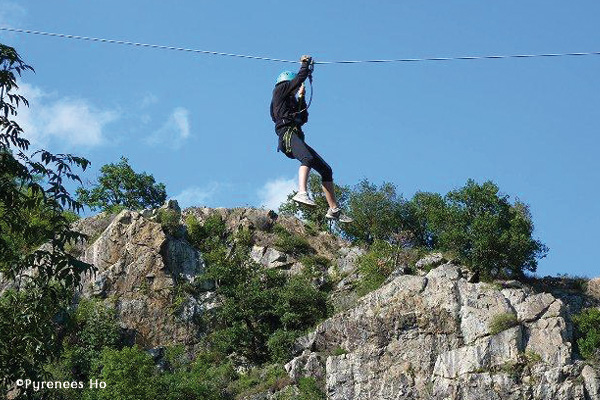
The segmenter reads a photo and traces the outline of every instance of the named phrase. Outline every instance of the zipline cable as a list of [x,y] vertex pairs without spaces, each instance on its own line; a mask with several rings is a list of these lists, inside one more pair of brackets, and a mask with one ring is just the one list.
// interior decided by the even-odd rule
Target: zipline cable
[[315,62],[315,64],[347,64],[370,63],[381,63],[404,62],[440,61],[469,60],[497,59],[520,58],[549,57],[576,56],[600,55],[600,52],[575,52],[571,53],[558,53],[536,54],[501,55],[479,56],[446,57],[418,58],[392,59],[370,60],[356,60],[334,61],[327,61]]
[[299,63],[295,61],[280,59],[255,56],[212,51],[170,46],[151,44],[133,42],[129,41],[98,38],[74,35],[39,31],[5,27],[0,27],[1,31],[20,33],[71,39],[88,41],[124,45],[157,49],[207,54],[214,55],[226,56],[269,61],[289,63]]
[[[5,27],[0,27],[0,31],[46,36],[96,42],[166,50],[188,52],[241,58],[286,63],[300,63],[299,61],[239,54],[204,50],[162,45],[150,44],[121,40],[99,38],[57,33],[38,31],[25,29]],[[337,64],[381,63],[412,62],[437,61],[472,60],[523,58],[559,57],[572,56],[577,56],[600,55],[600,52],[571,52],[569,53],[524,54],[504,55],[474,56],[449,57],[413,58],[387,59],[359,60],[319,61],[315,61],[314,64],[324,65]]]

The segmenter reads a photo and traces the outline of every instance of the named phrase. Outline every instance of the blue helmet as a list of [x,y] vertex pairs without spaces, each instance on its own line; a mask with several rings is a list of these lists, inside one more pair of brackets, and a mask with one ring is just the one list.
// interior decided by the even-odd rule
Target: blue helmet
[[276,83],[277,84],[284,81],[289,81],[295,78],[297,74],[295,72],[287,71],[282,71],[277,78]]

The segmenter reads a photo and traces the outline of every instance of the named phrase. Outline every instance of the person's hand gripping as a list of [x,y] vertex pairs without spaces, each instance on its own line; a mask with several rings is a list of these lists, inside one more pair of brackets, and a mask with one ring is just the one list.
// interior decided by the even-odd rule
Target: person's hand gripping
[[308,55],[303,55],[300,59],[301,62],[303,63],[307,62],[306,63],[310,64],[312,61],[312,57]]

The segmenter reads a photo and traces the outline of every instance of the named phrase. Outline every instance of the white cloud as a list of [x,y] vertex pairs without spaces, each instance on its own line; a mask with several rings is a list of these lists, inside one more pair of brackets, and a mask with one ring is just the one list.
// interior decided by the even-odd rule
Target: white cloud
[[148,93],[142,98],[140,106],[142,108],[146,108],[159,102],[157,101],[159,100],[157,96],[151,93]]
[[45,146],[55,141],[59,141],[61,145],[69,147],[78,146],[86,146],[91,147],[100,145],[105,142],[104,131],[105,126],[118,118],[118,114],[113,111],[97,109],[85,99],[77,98],[58,98],[54,95],[46,93],[40,88],[27,84],[21,84],[19,91],[29,102],[29,107],[19,107],[19,115],[15,118],[24,130],[24,136],[34,144]]
[[14,23],[17,25],[21,23],[28,11],[22,6],[14,2],[10,1],[0,1],[0,25],[7,27],[12,27]]
[[179,147],[186,138],[190,137],[190,132],[189,111],[182,107],[176,107],[173,111],[163,126],[146,139],[147,143],[153,145],[166,143],[175,148]]
[[268,209],[271,209],[277,211],[280,205],[287,200],[288,195],[293,191],[297,190],[297,180],[291,179],[278,178],[267,182],[263,186],[258,192],[260,205]]
[[196,187],[198,186],[190,187],[185,189],[173,198],[177,200],[181,208],[185,208],[195,206],[200,206],[204,205],[211,197],[215,195],[218,190],[220,185],[216,183],[212,183],[204,187]]
[[171,116],[171,117],[178,132],[181,139],[186,139],[190,134],[189,111],[183,108],[176,108]]

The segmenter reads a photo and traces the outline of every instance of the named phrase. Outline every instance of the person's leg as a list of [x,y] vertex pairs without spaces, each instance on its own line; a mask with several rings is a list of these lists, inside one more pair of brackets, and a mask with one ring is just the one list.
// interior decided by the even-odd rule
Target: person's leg
[[305,165],[301,165],[299,168],[299,192],[307,192],[307,184],[310,171],[310,167],[309,167]]
[[337,208],[337,202],[335,196],[333,179],[332,174],[332,169],[318,153],[310,146],[306,145],[306,146],[312,157],[311,167],[315,169],[321,176],[322,180],[322,188],[329,207],[333,209]]
[[[326,214],[326,218],[336,220],[345,223],[352,222],[352,219],[342,213],[338,207],[335,197],[334,186],[331,168],[317,152],[294,134],[291,140],[291,145],[293,157],[301,161],[302,165],[299,172],[299,190],[306,190],[309,172],[312,167],[321,175],[323,189],[329,208]],[[295,195],[293,199],[298,202],[314,206],[315,204],[308,196],[306,192],[300,192]]]
[[353,219],[343,214],[339,208],[335,196],[332,169],[316,151],[307,145],[307,147],[311,153],[312,157],[312,162],[311,167],[319,172],[322,178],[322,186],[329,208],[325,216],[326,218],[338,221],[344,223],[349,223],[353,222]]
[[296,159],[300,161],[301,165],[299,169],[299,174],[298,193],[292,198],[297,202],[311,206],[315,205],[314,201],[308,195],[307,190],[308,180],[313,161],[313,157],[303,140],[298,137],[297,134],[292,134],[289,140],[289,146],[291,149],[291,155]]
[[333,209],[337,208],[337,204],[335,196],[333,180],[328,182],[322,182],[322,186],[325,197],[329,206],[329,208]]
[[314,157],[310,150],[309,146],[295,134],[291,136],[290,145],[292,152],[293,157],[301,162],[301,166],[299,168],[299,183],[298,187],[300,192],[307,192],[307,187],[309,175],[314,162]]

